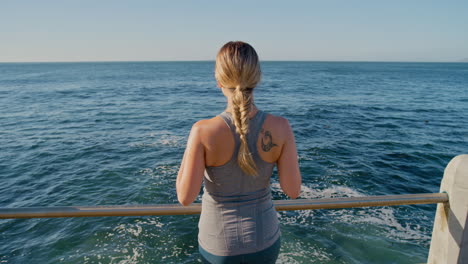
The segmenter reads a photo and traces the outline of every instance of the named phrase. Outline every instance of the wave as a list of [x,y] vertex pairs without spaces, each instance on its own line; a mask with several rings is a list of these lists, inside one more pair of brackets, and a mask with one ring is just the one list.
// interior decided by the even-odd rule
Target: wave
[[181,148],[185,147],[186,137],[176,135],[168,131],[159,131],[153,132],[147,134],[145,141],[129,143],[129,147],[142,148],[155,148],[168,147]]
[[[400,242],[421,242],[425,244],[429,243],[431,236],[427,234],[427,230],[419,224],[411,224],[407,223],[403,224],[397,214],[398,212],[392,207],[384,206],[386,207],[367,207],[351,209],[319,210],[300,210],[293,213],[279,213],[281,223],[286,226],[290,225],[293,226],[302,226],[307,229],[313,228],[314,224],[320,226],[324,223],[329,222],[335,224],[343,224],[347,225],[355,232],[359,230],[364,231],[370,227],[375,231],[379,232],[379,235]],[[361,197],[366,195],[364,192],[345,186],[332,185],[325,188],[321,188],[317,186],[312,186],[302,185],[301,198],[310,199],[348,197]],[[272,190],[280,191],[279,183],[272,183]],[[431,220],[419,215],[416,217],[421,221],[427,221]]]

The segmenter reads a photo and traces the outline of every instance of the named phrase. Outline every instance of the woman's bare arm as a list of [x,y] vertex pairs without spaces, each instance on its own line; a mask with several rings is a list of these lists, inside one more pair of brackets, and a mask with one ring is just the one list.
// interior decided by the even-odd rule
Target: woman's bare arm
[[280,185],[284,193],[293,199],[297,198],[300,194],[302,181],[298,163],[297,153],[295,141],[293,132],[291,127],[289,123],[286,119],[283,119],[283,124],[280,125],[284,128],[285,141],[279,158],[277,163]]
[[205,154],[204,147],[201,140],[201,127],[198,121],[192,127],[185,151],[177,177],[176,186],[178,201],[185,206],[191,204],[199,194],[202,183],[205,167]]

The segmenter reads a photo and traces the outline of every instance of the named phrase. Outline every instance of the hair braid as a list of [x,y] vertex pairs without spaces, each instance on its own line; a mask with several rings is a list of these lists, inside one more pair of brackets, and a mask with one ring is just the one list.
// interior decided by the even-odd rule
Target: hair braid
[[242,89],[241,86],[237,86],[234,92],[232,100],[233,106],[233,117],[237,133],[239,134],[241,142],[237,158],[239,165],[244,172],[249,175],[258,175],[256,165],[253,159],[250,151],[248,147],[247,134],[249,130],[249,114],[252,104],[252,97],[250,92],[246,88]]
[[232,99],[232,112],[237,135],[239,134],[241,142],[237,159],[239,165],[243,172],[249,175],[258,175],[256,165],[253,160],[252,155],[248,147],[247,135],[249,130],[249,114],[253,104],[253,99],[252,92],[261,78],[261,71],[258,56],[252,46],[244,42],[237,41],[227,43],[221,48],[216,57],[215,74],[216,79],[221,87],[233,90]]

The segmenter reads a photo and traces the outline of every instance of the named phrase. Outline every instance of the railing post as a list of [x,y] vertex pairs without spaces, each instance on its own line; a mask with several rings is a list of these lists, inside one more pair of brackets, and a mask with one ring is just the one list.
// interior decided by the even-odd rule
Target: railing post
[[435,219],[428,259],[428,264],[459,264],[468,263],[468,225],[467,221],[468,207],[468,155],[459,155],[451,160],[445,169],[441,185],[440,191],[448,193],[449,203],[438,204]]

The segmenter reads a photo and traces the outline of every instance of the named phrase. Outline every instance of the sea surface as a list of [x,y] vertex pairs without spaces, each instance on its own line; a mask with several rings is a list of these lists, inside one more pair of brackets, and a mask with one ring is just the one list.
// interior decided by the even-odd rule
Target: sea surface
[[[225,100],[214,79],[214,62],[98,62],[91,63],[0,63],[0,206],[9,208],[43,206],[169,204],[176,203],[175,180],[190,128],[198,120],[212,117],[224,111]],[[263,79],[255,91],[255,103],[261,110],[288,118],[295,133],[303,182],[301,198],[318,198],[438,192],[444,168],[454,156],[468,152],[468,63],[306,62],[262,62]],[[197,248],[198,216],[145,216],[141,217],[125,217],[18,219],[0,220],[0,263],[198,263],[199,259]],[[427,257],[436,205],[413,205],[405,206],[280,212],[282,246],[278,263],[424,263]],[[281,191],[276,173],[272,177],[272,191],[275,199],[288,199]]]

